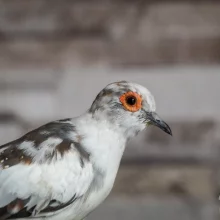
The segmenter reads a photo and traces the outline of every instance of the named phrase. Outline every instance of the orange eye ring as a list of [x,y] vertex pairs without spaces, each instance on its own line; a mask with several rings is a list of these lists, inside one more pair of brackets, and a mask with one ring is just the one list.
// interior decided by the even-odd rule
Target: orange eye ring
[[130,91],[126,93],[124,93],[124,94],[120,96],[120,101],[126,110],[133,112],[135,112],[139,110],[140,108],[141,110],[142,104],[142,97],[138,94],[135,92]]

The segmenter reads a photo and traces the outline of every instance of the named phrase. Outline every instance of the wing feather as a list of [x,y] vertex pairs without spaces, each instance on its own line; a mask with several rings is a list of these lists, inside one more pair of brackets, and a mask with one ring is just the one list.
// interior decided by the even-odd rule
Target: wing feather
[[78,141],[68,137],[76,137],[77,135],[71,122],[57,121],[39,128],[27,134],[21,138],[15,141],[0,147],[0,219],[7,219],[9,215],[14,218],[28,215],[36,216],[43,213],[53,212],[62,209],[84,195],[87,191],[93,179],[93,168],[88,155]]

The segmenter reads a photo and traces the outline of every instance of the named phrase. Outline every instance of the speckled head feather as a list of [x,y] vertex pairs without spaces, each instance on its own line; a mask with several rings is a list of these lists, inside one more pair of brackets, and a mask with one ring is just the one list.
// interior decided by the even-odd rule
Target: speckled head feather
[[148,90],[144,87],[138,84],[124,81],[119,81],[121,82],[115,82],[107,85],[97,96],[90,109],[91,112],[94,112],[100,109],[104,109],[108,108],[110,109],[115,107],[117,108],[121,108],[122,106],[120,102],[120,96],[125,93],[130,91],[135,92],[142,96],[143,100],[143,101],[142,105],[149,111],[154,111],[156,110],[156,106],[154,98],[150,91]]
[[[132,136],[136,134],[140,131],[143,130],[151,119],[146,115],[149,113],[155,112],[156,108],[155,100],[153,96],[148,89],[138,84],[124,81],[119,82],[111,83],[104,88],[97,96],[90,109],[90,112],[99,120],[103,119],[107,120],[113,124],[123,128],[127,135]],[[126,103],[126,98],[128,98],[133,94],[136,101],[138,101],[137,97],[140,97],[140,107],[135,110],[130,109],[125,107],[127,106],[122,102],[124,94],[125,98],[124,99]]]

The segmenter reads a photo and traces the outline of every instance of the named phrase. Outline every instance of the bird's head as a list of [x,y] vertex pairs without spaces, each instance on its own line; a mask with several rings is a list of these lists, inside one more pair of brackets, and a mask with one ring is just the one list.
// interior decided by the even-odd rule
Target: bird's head
[[172,135],[170,127],[159,117],[155,111],[156,107],[154,98],[148,89],[138,84],[124,81],[109,84],[98,94],[91,107],[90,112],[99,120],[106,120],[111,123],[121,128],[126,132],[128,136],[133,136],[145,128],[149,125],[154,125],[158,127],[168,134]]

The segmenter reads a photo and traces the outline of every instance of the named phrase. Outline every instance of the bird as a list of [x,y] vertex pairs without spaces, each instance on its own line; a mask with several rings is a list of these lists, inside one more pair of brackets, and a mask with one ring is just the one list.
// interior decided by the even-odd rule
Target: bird
[[[97,207],[106,199],[113,187],[122,157],[128,141],[149,126],[154,125],[161,129],[172,136],[171,128],[160,118],[156,112],[156,107],[154,98],[148,89],[134,82],[122,81],[117,81],[109,84],[97,95],[90,108],[77,117],[58,120],[48,123],[30,132],[15,140],[0,146],[0,220],[10,219],[55,220],[65,219],[66,220],[83,220]],[[75,100],[76,104],[79,104],[79,100]]]

